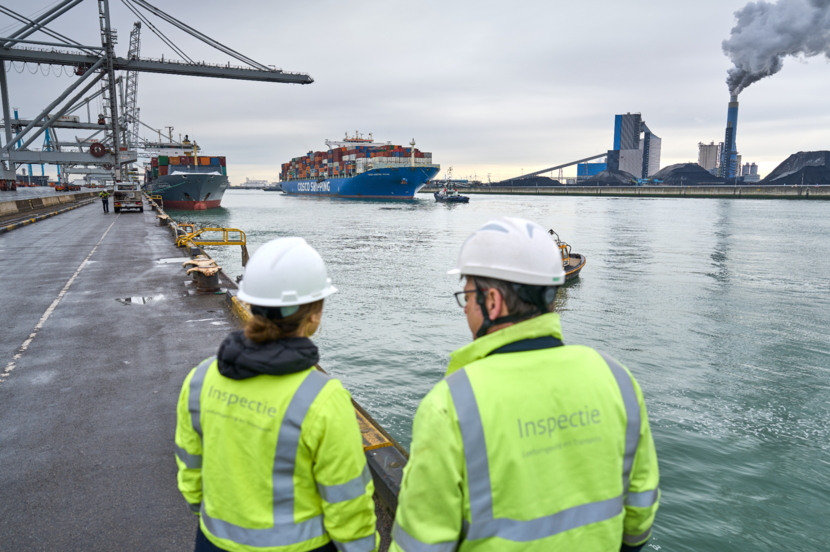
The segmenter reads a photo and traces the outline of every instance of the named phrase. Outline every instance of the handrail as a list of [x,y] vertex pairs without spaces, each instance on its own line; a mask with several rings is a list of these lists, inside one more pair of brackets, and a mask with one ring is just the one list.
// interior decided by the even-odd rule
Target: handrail
[[[246,234],[241,230],[233,228],[202,228],[197,231],[189,233],[181,237],[177,241],[177,245],[181,246],[184,241],[188,240],[193,241],[194,245],[246,245]],[[222,240],[205,240],[195,241],[195,238],[206,232],[222,232],[223,236]],[[239,239],[235,240],[229,240],[229,232],[239,232]],[[181,223],[180,227],[188,226],[192,228],[194,226],[190,223]]]
[[[178,238],[176,242],[177,247],[181,247],[188,242],[195,246],[203,246],[208,245],[212,246],[233,245],[239,245],[242,249],[242,262],[243,268],[247,264],[249,257],[246,245],[246,236],[243,230],[232,228],[203,228],[196,231],[192,231]],[[222,240],[195,240],[205,232],[222,232],[223,236]],[[228,235],[233,232],[239,233],[239,238],[235,240],[231,240]],[[179,227],[187,226],[193,229],[193,224],[189,223],[181,223]]]

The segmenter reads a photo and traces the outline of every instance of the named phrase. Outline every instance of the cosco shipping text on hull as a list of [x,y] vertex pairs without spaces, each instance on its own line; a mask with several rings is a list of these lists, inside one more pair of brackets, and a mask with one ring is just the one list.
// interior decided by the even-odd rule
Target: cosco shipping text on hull
[[435,177],[440,170],[438,166],[418,166],[410,167],[375,169],[347,178],[330,178],[323,180],[292,180],[281,183],[282,189],[289,194],[353,198],[380,199],[411,199],[431,179]]

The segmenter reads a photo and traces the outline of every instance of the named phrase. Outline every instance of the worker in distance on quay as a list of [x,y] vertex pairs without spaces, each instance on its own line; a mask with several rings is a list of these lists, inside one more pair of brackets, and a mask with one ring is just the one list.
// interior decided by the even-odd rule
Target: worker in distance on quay
[[105,214],[109,213],[109,199],[110,195],[105,187],[99,194],[99,196],[102,200],[103,206],[103,211]]
[[251,258],[244,271],[238,298],[251,304],[254,316],[243,331],[232,332],[221,345],[217,356],[205,360],[185,378],[178,405],[175,444],[179,489],[199,520],[195,551],[200,552],[223,550],[234,552],[376,551],[378,544],[373,498],[374,487],[362,446],[362,439],[349,395],[340,382],[315,369],[319,357],[317,348],[309,339],[320,325],[324,299],[336,292],[320,255],[301,238],[282,238],[263,245]]
[[641,388],[628,370],[612,358],[585,346],[563,346],[559,315],[553,312],[556,291],[566,281],[560,250],[540,225],[519,218],[499,218],[482,225],[462,246],[457,268],[448,271],[466,278],[465,288],[455,295],[465,313],[474,341],[452,353],[446,377],[424,397],[414,419],[410,461],[405,468],[390,551],[437,552],[488,550],[613,552],[640,550],[649,539],[660,497],[658,463]]

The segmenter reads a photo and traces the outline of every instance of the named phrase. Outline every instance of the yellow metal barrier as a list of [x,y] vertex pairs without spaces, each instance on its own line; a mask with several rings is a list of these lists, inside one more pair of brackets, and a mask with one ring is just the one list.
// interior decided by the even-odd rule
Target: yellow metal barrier
[[194,234],[195,232],[195,227],[193,223],[179,223],[178,226],[190,234]]
[[[203,228],[197,231],[191,232],[178,238],[176,243],[178,248],[189,242],[196,246],[206,246],[239,245],[242,249],[242,265],[246,267],[249,257],[246,245],[246,238],[245,234],[242,230],[231,228]],[[222,232],[223,235],[221,240],[197,240],[196,238],[206,232]],[[230,233],[238,233],[238,239],[230,239]],[[181,227],[188,226],[192,229],[194,225],[187,223],[178,225]]]
[[151,200],[156,201],[159,205],[163,207],[163,199],[161,195],[151,195],[150,198]]

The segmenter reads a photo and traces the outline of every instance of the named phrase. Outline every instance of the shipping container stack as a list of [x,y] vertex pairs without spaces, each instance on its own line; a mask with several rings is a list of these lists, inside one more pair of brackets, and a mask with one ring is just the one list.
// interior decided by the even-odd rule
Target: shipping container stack
[[[171,174],[175,171],[184,172],[221,172],[222,176],[227,176],[226,163],[225,157],[214,157],[200,156],[196,157],[188,156],[159,156],[151,158],[150,180],[163,176]],[[206,169],[194,171],[189,168],[192,166],[199,166],[206,167]],[[184,170],[180,166],[187,166]]]
[[[380,168],[410,165],[411,148],[389,145],[379,147],[357,146],[350,148],[345,146],[324,152],[309,152],[306,156],[294,158],[289,162],[281,165],[280,181],[285,181],[321,178],[341,178],[354,176],[372,168]],[[415,165],[432,165],[432,154],[415,149]]]

